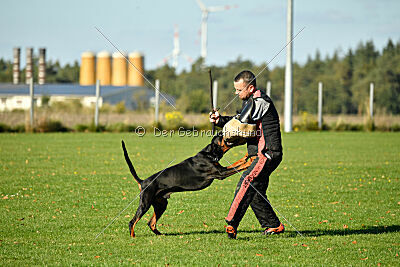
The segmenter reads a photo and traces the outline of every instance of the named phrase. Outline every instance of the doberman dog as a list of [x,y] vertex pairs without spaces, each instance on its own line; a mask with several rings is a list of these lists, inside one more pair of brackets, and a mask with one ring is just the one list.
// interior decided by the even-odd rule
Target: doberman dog
[[142,181],[138,176],[128,155],[124,142],[122,140],[122,146],[124,153],[125,159],[134,178],[137,182],[141,192],[139,206],[133,218],[129,224],[130,236],[135,237],[134,227],[137,223],[152,205],[154,208],[154,213],[148,223],[151,230],[157,235],[162,235],[156,228],[156,224],[166,209],[168,202],[167,200],[171,194],[176,192],[201,190],[211,185],[214,179],[224,179],[240,171],[247,169],[256,157],[244,157],[230,166],[226,167],[221,166],[218,162],[229,149],[239,144],[227,144],[224,140],[222,134],[217,134],[207,146],[194,156],[164,170],[156,173]]

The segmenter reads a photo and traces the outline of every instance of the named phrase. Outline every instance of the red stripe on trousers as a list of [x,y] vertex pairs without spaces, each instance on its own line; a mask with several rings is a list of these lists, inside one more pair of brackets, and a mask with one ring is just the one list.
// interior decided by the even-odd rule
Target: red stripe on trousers
[[228,221],[232,220],[238,208],[238,207],[242,200],[250,185],[250,184],[254,179],[254,178],[258,176],[262,170],[265,164],[267,158],[264,156],[262,156],[254,167],[252,171],[245,177],[239,190],[230,208],[228,215],[225,219]]
[[228,215],[225,219],[228,221],[231,221],[235,215],[240,204],[250,185],[250,184],[254,179],[254,178],[258,176],[262,170],[266,162],[267,158],[260,152],[264,149],[265,145],[265,141],[263,132],[261,122],[257,122],[257,129],[258,127],[261,131],[261,135],[258,144],[258,155],[259,159],[257,163],[254,167],[252,171],[244,178],[240,188],[233,201],[229,211]]

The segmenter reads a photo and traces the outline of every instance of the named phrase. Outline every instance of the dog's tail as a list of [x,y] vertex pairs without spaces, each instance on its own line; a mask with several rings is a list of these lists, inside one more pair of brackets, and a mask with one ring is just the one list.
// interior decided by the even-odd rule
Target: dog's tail
[[143,181],[138,176],[130,159],[127,151],[125,145],[124,141],[122,141],[122,147],[124,152],[124,156],[127,163],[129,167],[131,173],[134,178],[138,184],[140,192],[141,190],[141,185]]

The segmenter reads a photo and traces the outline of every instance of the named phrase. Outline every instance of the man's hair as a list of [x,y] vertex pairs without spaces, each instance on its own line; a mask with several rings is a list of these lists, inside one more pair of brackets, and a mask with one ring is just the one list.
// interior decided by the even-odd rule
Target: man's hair
[[235,82],[239,82],[242,79],[246,83],[246,87],[248,85],[254,85],[252,86],[256,87],[256,80],[255,76],[252,72],[248,70],[243,70],[245,71],[241,71],[239,74],[238,73],[234,79]]

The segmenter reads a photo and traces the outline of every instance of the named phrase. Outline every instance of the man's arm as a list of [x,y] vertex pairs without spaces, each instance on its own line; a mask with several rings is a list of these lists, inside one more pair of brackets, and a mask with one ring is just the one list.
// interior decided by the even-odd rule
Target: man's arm
[[210,122],[215,123],[215,125],[222,128],[227,122],[231,120],[234,116],[221,116],[218,111],[213,112],[215,113],[210,112],[209,116],[210,118]]
[[234,117],[235,116],[220,116],[218,122],[217,121],[216,126],[221,127],[219,128],[223,128],[224,125]]

